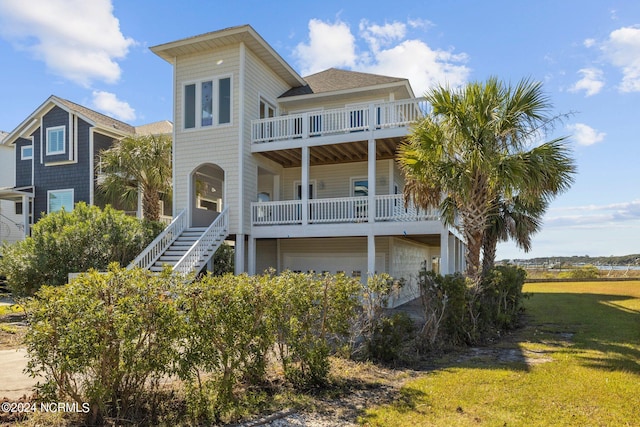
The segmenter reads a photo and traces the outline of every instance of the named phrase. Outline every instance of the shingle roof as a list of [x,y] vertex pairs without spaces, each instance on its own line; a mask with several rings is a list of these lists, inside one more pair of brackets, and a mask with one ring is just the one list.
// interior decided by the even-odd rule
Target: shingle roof
[[83,116],[91,120],[96,124],[106,128],[112,129],[131,134],[135,134],[135,128],[132,126],[126,123],[105,115],[97,112],[88,108],[65,99],[52,95],[50,99],[63,105],[70,110]]
[[173,125],[169,120],[160,121],[135,127],[135,131],[136,135],[159,135],[172,134],[173,130]]
[[353,71],[331,68],[329,69],[303,78],[308,85],[293,88],[281,95],[283,97],[331,92],[368,87],[377,85],[401,82],[407,81],[407,79]]

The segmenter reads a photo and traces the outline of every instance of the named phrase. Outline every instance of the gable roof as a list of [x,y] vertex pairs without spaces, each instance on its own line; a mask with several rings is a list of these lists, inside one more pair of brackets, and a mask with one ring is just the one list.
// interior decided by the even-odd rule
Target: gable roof
[[135,128],[128,124],[65,99],[52,95],[42,104],[17,127],[1,141],[4,144],[12,144],[20,137],[27,135],[40,125],[40,118],[50,111],[53,107],[57,106],[70,113],[77,115],[85,121],[102,130],[120,135],[135,134]]
[[160,121],[139,126],[135,126],[135,131],[136,135],[164,135],[173,133],[173,123],[167,120],[162,120],[164,121]]
[[305,85],[304,79],[249,25],[241,25],[199,35],[156,46],[150,47],[151,51],[173,65],[174,58],[190,54],[206,52],[223,47],[236,45],[240,43],[244,43],[252,51],[270,68],[292,87],[296,87]]
[[293,88],[281,95],[281,97],[285,97],[309,94],[315,94],[365,88],[374,86],[408,82],[408,79],[346,70],[331,68],[326,70],[304,77],[307,85]]

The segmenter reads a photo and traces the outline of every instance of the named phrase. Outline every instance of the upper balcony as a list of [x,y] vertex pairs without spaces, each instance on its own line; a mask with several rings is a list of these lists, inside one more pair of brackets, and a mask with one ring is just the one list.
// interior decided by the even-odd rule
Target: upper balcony
[[[407,135],[408,127],[429,113],[430,107],[423,97],[404,100],[357,105],[334,109],[322,110],[286,115],[252,121],[251,134],[252,152],[264,152],[295,149],[304,146],[315,146],[337,144],[367,140],[372,137],[376,139],[385,139],[402,138]],[[395,151],[396,140],[391,148]]]

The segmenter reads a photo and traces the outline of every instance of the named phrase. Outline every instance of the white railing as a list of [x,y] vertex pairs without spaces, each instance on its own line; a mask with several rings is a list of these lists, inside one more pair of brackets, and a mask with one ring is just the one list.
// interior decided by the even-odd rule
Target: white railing
[[260,202],[252,204],[252,223],[256,225],[273,225],[300,224],[302,221],[302,203],[298,200],[293,201],[282,201]]
[[139,267],[145,269],[149,268],[171,245],[188,226],[188,216],[185,209],[179,213],[161,233],[129,264],[127,268]]
[[301,113],[256,120],[252,121],[252,142],[257,143],[338,134],[376,129],[407,126],[415,122],[429,113],[429,106],[423,98],[416,98],[407,100],[395,101],[312,112]]
[[412,203],[405,206],[403,195],[381,195],[376,197],[376,214],[375,221],[423,221],[440,220],[440,215],[438,209],[432,209],[426,210],[418,208]]
[[[358,197],[314,199],[309,200],[308,218],[307,222],[311,224],[336,223],[352,223],[367,222],[369,214],[368,208],[369,204],[368,197]],[[405,207],[403,195],[381,195],[375,196],[375,221],[423,221],[440,220],[440,215],[436,209],[426,210],[416,208],[412,203]],[[261,202],[252,203],[252,224],[256,226],[269,225],[289,225],[302,223],[302,204],[300,200],[294,201],[283,201]]]
[[183,274],[187,274],[200,267],[202,262],[206,262],[228,234],[229,226],[229,219],[228,210],[226,207],[192,246],[186,254],[174,265],[173,270]]

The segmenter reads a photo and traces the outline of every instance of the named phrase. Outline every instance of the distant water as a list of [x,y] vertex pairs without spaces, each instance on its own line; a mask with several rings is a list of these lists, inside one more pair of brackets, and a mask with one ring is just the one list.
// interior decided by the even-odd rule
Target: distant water
[[640,270],[640,266],[614,266],[600,265],[595,266],[600,270],[608,271],[611,270],[617,271],[636,270]]

